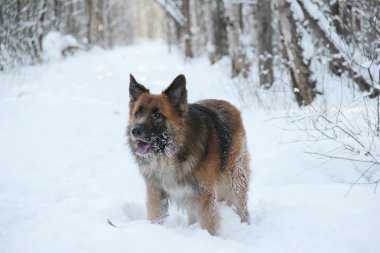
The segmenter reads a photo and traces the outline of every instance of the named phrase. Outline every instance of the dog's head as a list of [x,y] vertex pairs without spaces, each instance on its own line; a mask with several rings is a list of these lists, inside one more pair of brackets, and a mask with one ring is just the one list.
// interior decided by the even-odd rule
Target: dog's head
[[184,75],[177,76],[169,86],[160,94],[151,94],[149,89],[145,88],[142,84],[138,83],[134,77],[130,74],[130,84],[129,89],[130,101],[129,105],[130,109],[129,120],[129,124],[127,130],[127,134],[129,138],[129,142],[133,152],[139,156],[163,153],[167,153],[174,148],[172,146],[176,131],[180,126],[183,118],[187,111],[187,101],[186,80]]

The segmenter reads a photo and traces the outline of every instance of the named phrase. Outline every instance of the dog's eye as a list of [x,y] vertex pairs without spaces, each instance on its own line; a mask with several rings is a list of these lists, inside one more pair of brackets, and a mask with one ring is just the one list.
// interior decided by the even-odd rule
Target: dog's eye
[[143,106],[139,106],[135,113],[135,117],[140,116],[143,111]]
[[162,114],[159,112],[158,108],[154,108],[152,111],[152,115],[151,113],[153,119],[158,119],[162,118]]

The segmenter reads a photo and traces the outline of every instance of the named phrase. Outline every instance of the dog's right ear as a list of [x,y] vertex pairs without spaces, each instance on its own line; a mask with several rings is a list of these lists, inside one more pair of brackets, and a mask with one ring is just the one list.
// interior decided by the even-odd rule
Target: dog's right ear
[[149,93],[149,89],[147,89],[141,84],[136,81],[136,80],[131,73],[130,76],[130,81],[129,90],[130,100],[130,104],[132,104],[139,98],[141,94],[145,93]]

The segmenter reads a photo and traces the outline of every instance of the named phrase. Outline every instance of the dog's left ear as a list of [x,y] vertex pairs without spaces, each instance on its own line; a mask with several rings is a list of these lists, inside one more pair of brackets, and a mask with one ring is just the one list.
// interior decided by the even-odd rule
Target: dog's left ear
[[163,93],[168,97],[171,104],[173,106],[179,109],[177,112],[182,113],[186,110],[187,106],[187,95],[186,84],[186,80],[185,76],[181,74],[176,77],[169,86]]
[[136,81],[132,74],[130,74],[130,81],[129,90],[130,100],[130,104],[132,104],[138,99],[141,94],[146,92],[149,93],[149,89],[146,88],[141,84]]

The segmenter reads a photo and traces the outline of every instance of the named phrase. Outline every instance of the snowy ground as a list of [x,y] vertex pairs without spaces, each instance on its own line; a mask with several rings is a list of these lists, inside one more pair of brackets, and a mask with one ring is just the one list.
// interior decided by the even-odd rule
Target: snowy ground
[[[164,225],[151,224],[145,220],[145,187],[128,150],[124,134],[127,118],[129,72],[133,73],[136,79],[158,93],[180,72],[188,77],[189,102],[204,98],[221,98],[239,104],[227,75],[226,65],[209,66],[206,59],[198,59],[186,64],[178,54],[168,54],[165,46],[155,43],[142,43],[137,46],[120,48],[110,51],[94,50],[89,53],[82,53],[66,60],[33,67],[25,67],[13,72],[0,75],[0,253],[28,252],[45,253],[58,252],[254,252],[318,252],[367,253],[380,251],[380,193],[373,194],[373,187],[358,184],[347,195],[349,184],[336,183],[340,181],[352,182],[357,176],[346,163],[337,162],[322,166],[317,166],[320,162],[301,152],[304,146],[299,143],[279,144],[285,134],[278,127],[281,122],[267,121],[273,114],[281,115],[281,111],[267,112],[252,108],[242,107],[252,159],[253,178],[250,190],[249,209],[252,215],[252,225],[240,224],[237,215],[230,209],[220,204],[222,220],[220,235],[214,238],[196,224],[187,228],[185,215],[172,208],[171,215]],[[297,140],[297,132],[285,138]],[[108,225],[107,219],[111,220],[118,228]]]

